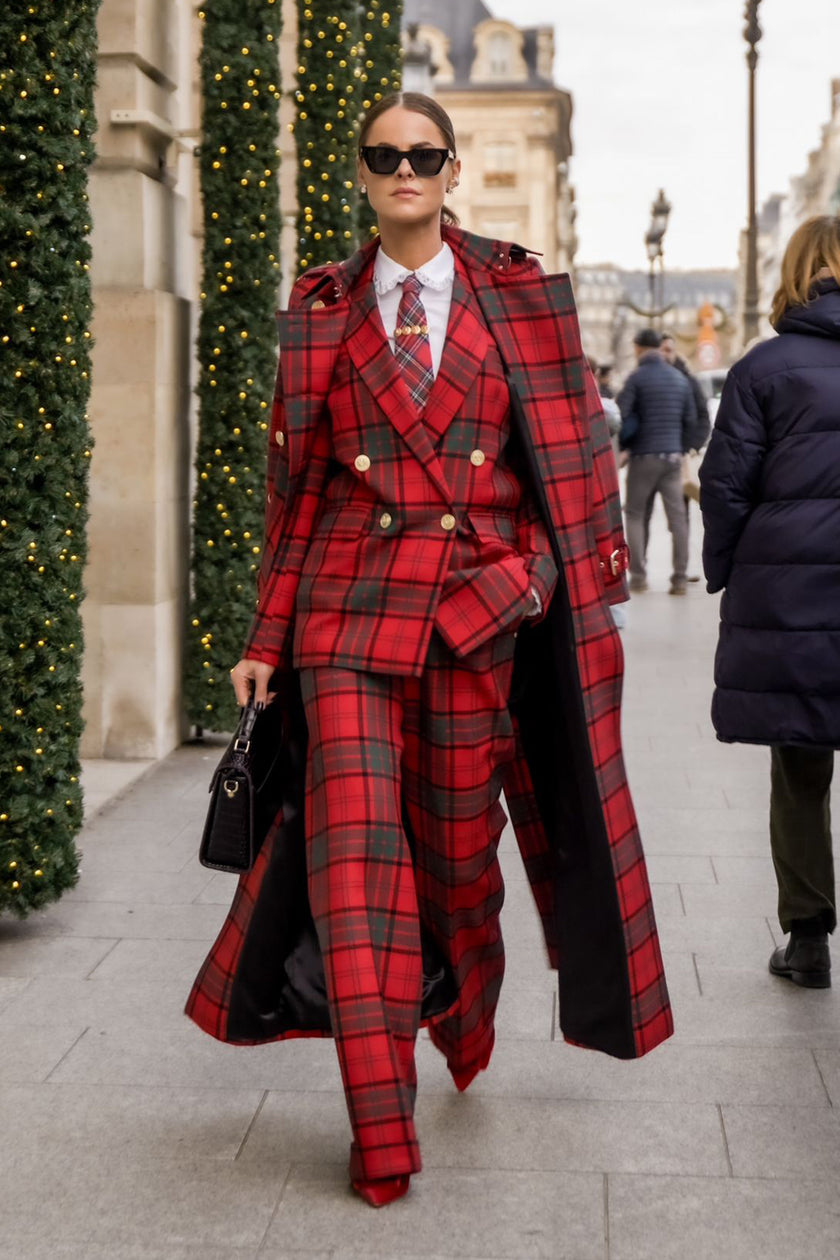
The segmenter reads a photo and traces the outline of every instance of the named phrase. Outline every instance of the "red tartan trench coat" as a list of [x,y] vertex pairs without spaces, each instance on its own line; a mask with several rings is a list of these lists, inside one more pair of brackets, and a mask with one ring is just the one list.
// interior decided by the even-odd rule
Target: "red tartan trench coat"
[[[504,791],[522,857],[542,920],[549,961],[559,971],[560,1027],[566,1040],[623,1058],[640,1057],[672,1034],[673,1025],[641,844],[622,757],[619,719],[624,655],[608,606],[625,598],[626,555],[613,453],[595,385],[583,356],[569,277],[547,276],[524,249],[444,227],[444,237],[456,253],[505,366],[511,394],[511,420],[561,575],[546,616],[518,636],[511,703],[517,734],[517,756],[505,772]],[[307,900],[302,816],[305,725],[291,661],[297,583],[317,517],[330,450],[327,401],[337,358],[351,318],[350,290],[378,247],[374,241],[345,263],[311,271],[296,284],[289,311],[279,314],[280,362],[270,442],[266,536],[256,616],[243,654],[278,666],[285,762],[278,816],[252,870],[241,877],[231,909],[187,999],[187,1014],[209,1034],[232,1043],[251,1044],[294,1036],[329,1035],[322,970]],[[407,457],[434,464],[434,449],[421,432],[422,420],[390,412],[407,445]],[[434,1000],[434,962],[424,958],[424,1016],[445,1006],[445,977]]]

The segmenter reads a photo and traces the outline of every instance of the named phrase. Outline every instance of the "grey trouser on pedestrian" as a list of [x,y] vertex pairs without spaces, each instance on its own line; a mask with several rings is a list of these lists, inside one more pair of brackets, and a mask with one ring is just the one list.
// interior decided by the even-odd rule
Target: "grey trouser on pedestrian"
[[688,532],[682,487],[681,456],[649,454],[631,457],[628,464],[625,502],[624,506],[627,540],[630,552],[630,576],[643,580],[646,576],[645,543],[645,521],[648,503],[652,501],[657,492],[661,495],[672,540],[672,584],[684,584],[686,580],[688,557]]
[[772,746],[771,754],[770,840],[779,893],[778,908],[780,925],[785,933],[790,932],[792,921],[822,917],[827,931],[833,931],[836,924],[835,890],[830,815],[830,791],[834,762],[834,750],[796,746]]
[[[655,496],[652,496],[648,501],[645,514],[644,531],[644,548],[645,562],[647,556],[649,540],[651,520],[655,503]],[[683,494],[683,500],[685,509],[686,523],[686,531],[687,547],[690,539],[690,507],[691,499]]]

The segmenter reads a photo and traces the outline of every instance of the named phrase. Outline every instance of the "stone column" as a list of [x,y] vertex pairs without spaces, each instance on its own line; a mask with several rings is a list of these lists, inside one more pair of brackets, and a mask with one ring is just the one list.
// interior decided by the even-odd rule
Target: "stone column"
[[179,742],[183,733],[180,694],[182,642],[188,584],[192,333],[196,267],[192,136],[197,130],[194,84],[198,34],[194,3],[172,5],[164,0],[104,0],[99,17],[98,158],[92,174],[94,333],[93,391],[90,411],[94,442],[91,476],[90,557],[86,578],[84,675],[86,716],[83,756],[123,758],[161,757]]

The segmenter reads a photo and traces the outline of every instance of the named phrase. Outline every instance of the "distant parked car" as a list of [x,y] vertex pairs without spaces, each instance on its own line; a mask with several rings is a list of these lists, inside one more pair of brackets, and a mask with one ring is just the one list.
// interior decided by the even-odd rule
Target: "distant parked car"
[[706,397],[710,420],[714,424],[725,380],[729,369],[719,368],[699,370],[696,375]]

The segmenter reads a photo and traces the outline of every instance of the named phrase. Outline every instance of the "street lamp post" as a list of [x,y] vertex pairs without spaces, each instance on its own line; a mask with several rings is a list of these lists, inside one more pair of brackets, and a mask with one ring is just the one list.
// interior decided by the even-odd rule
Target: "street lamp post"
[[[663,241],[667,228],[669,216],[672,208],[664,194],[664,190],[660,189],[656,200],[651,207],[651,221],[645,236],[645,243],[649,266],[649,294],[650,316],[652,323],[661,314],[664,307],[664,256]],[[656,291],[656,265],[658,259],[660,266],[660,280],[661,292],[659,306],[661,310],[657,310]]]
[[758,59],[757,45],[762,37],[762,31],[758,19],[759,0],[747,0],[745,7],[745,20],[744,37],[749,47],[746,57],[749,71],[748,142],[748,219],[743,330],[744,345],[748,345],[759,333],[758,291],[758,231],[756,197],[756,74]]
[[660,255],[661,243],[648,232],[645,237],[645,242],[649,266],[649,306],[652,321],[655,315],[656,299],[655,267],[657,259]]

